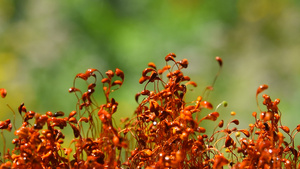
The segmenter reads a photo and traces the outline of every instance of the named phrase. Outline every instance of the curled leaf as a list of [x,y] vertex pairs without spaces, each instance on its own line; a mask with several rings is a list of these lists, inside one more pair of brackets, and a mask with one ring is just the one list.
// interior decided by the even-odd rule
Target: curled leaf
[[84,73],[87,74],[91,75],[94,71],[99,71],[97,69],[93,69],[91,68],[89,69]]
[[0,129],[8,129],[9,128],[9,124],[11,124],[10,119],[8,119],[4,121],[0,121]]
[[251,136],[250,135],[249,131],[244,129],[238,131],[242,132],[246,137],[247,137]]
[[76,111],[73,111],[69,114],[68,118],[74,117],[75,116],[77,112]]
[[109,78],[111,79],[114,75],[114,72],[112,70],[109,70],[105,73],[108,77]]
[[121,70],[117,68],[116,68],[115,72],[117,76],[121,78],[122,80],[123,82],[124,80],[124,72]]
[[64,112],[60,111],[56,112],[55,112],[53,116],[53,117],[64,116]]
[[76,92],[77,91],[81,91],[79,89],[72,87],[70,88],[69,89],[69,93]]
[[175,62],[176,62],[174,58],[177,56],[173,53],[169,53],[165,58],[165,61],[170,61],[171,60]]
[[152,62],[150,62],[149,61],[148,66],[153,68],[156,69],[156,65]]
[[171,60],[175,62],[175,60],[172,56],[168,55],[165,57],[165,61],[170,61]]
[[183,59],[183,60],[176,62],[179,64],[184,68],[187,68],[188,66],[188,60],[187,59]]
[[278,98],[274,100],[273,105],[273,106],[277,106],[280,102],[280,98],[279,100]]
[[154,80],[156,80],[158,76],[158,74],[154,71],[153,71],[150,76],[149,80],[150,82],[154,82]]
[[233,123],[237,125],[239,125],[239,121],[236,119],[232,120],[231,123]]
[[202,119],[205,119],[215,121],[216,121],[219,116],[219,113],[217,112],[213,112],[209,114]]
[[190,81],[190,77],[188,76],[183,76],[181,80],[182,81]]
[[279,126],[279,128],[281,128],[284,132],[289,133],[290,131],[290,129],[286,126]]
[[267,89],[268,89],[268,85],[264,84],[262,86],[261,84],[257,90],[256,95],[260,94],[262,92]]
[[138,99],[141,94],[139,93],[138,92],[135,96],[135,99],[138,104]]
[[205,133],[206,131],[207,130],[203,127],[199,127],[201,126],[197,127],[197,131],[201,133]]
[[88,89],[94,89],[96,85],[95,83],[92,83],[88,85]]
[[110,83],[110,79],[108,78],[104,78],[100,81],[103,83]]
[[119,85],[121,86],[123,82],[119,80],[117,80],[113,82],[112,85],[112,86]]
[[197,87],[197,83],[194,82],[194,81],[190,81],[185,84],[187,87],[187,85],[191,85],[195,87]]
[[141,93],[139,94],[146,95],[150,95],[150,91],[145,89],[146,90],[141,91]]
[[76,76],[76,78],[80,78],[84,80],[87,80],[89,76],[87,74],[83,73],[78,73]]
[[89,121],[88,118],[84,117],[81,117],[78,122],[79,124],[82,120],[83,121],[86,123]]
[[147,73],[155,71],[154,72],[156,71],[152,68],[147,68],[143,70],[142,75],[142,76],[146,76],[147,74]]
[[162,68],[164,69],[159,69],[158,71],[158,75],[159,73],[160,75],[165,72],[165,71],[170,69],[172,67],[169,65],[167,65]]
[[74,124],[70,123],[69,123],[73,131],[74,137],[76,138],[80,135],[80,131],[79,130]]
[[24,103],[22,103],[18,108],[18,110],[21,116],[22,112],[27,112],[26,107],[25,108]]
[[207,101],[204,101],[200,102],[200,105],[205,108],[210,109],[210,110],[214,108],[213,107],[211,103]]
[[140,85],[141,84],[143,83],[150,78],[149,76],[142,76],[139,81]]
[[69,117],[69,122],[73,123],[77,123],[77,121],[75,117],[71,117],[70,119]]
[[229,136],[227,136],[225,142],[225,147],[228,147],[234,144],[234,143],[233,139]]

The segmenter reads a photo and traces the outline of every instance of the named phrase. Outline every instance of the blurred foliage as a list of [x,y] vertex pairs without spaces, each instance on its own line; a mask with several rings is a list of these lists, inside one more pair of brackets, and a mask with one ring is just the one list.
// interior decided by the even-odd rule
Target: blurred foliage
[[[224,67],[211,96],[211,101],[215,106],[224,100],[230,103],[228,107],[220,110],[226,119],[230,111],[237,111],[237,118],[245,121],[240,127],[248,127],[252,111],[258,111],[255,100],[255,90],[261,84],[268,84],[270,88],[267,92],[272,98],[280,98],[282,102],[279,106],[284,114],[283,121],[288,121],[297,115],[299,95],[300,53],[300,2],[295,0],[259,0],[255,1],[235,0],[190,0],[186,1],[176,0],[161,1],[157,0],[91,0],[87,1],[73,0],[58,1],[8,0],[0,0],[0,88],[7,88],[8,94],[6,99],[0,101],[0,119],[5,119],[11,117],[11,110],[5,105],[8,104],[15,110],[23,101],[29,110],[34,110],[42,113],[48,111],[62,111],[69,112],[75,109],[76,97],[68,92],[68,88],[72,86],[73,79],[76,74],[84,71],[88,68],[96,68],[104,72],[109,69],[113,70],[117,67],[123,70],[125,74],[125,84],[114,96],[121,105],[117,114],[121,117],[131,116],[137,105],[134,100],[134,95],[141,90],[142,86],[138,83],[142,71],[150,60],[160,66],[165,64],[163,58],[168,52],[175,52],[179,58],[187,58],[190,63],[187,74],[200,85],[194,91],[193,98],[201,94],[204,88],[211,83],[219,67],[213,58],[220,55],[224,62]],[[292,128],[299,122],[290,122]],[[100,93],[98,100],[104,99]]]

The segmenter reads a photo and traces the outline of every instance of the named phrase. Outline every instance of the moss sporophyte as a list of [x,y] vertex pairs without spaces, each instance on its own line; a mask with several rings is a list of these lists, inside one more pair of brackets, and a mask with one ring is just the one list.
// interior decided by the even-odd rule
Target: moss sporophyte
[[[13,120],[8,119],[0,122],[1,135],[3,140],[3,150],[0,163],[2,169],[15,168],[32,168],[36,169],[53,168],[81,168],[85,169],[100,168],[160,168],[183,168],[194,169],[198,168],[211,169],[220,169],[224,167],[235,169],[250,168],[300,168],[299,157],[299,145],[295,145],[295,136],[300,130],[300,125],[291,131],[288,127],[281,124],[281,113],[278,107],[279,99],[271,100],[270,96],[262,94],[265,109],[261,108],[257,97],[269,87],[265,85],[260,85],[256,92],[256,99],[259,112],[252,112],[253,122],[247,129],[238,129],[239,119],[233,119],[226,123],[222,119],[217,123],[212,133],[208,133],[202,124],[203,120],[217,121],[219,117],[218,107],[228,105],[225,101],[215,107],[207,99],[209,94],[212,90],[223,65],[221,57],[215,57],[219,67],[219,71],[210,86],[206,87],[203,95],[196,98],[192,101],[186,102],[185,97],[190,88],[197,87],[196,82],[191,81],[190,77],[183,74],[182,70],[187,69],[189,64],[187,58],[177,61],[175,53],[169,53],[165,58],[166,65],[159,70],[152,61],[143,71],[139,83],[144,85],[143,90],[135,95],[135,99],[138,105],[134,113],[134,117],[121,119],[121,127],[116,127],[113,116],[120,110],[117,109],[119,104],[110,94],[120,88],[124,82],[124,72],[118,68],[114,71],[109,70],[103,74],[98,69],[89,69],[85,72],[77,74],[74,79],[73,85],[68,91],[77,97],[76,110],[71,111],[66,117],[64,112],[59,111],[54,113],[49,111],[43,114],[28,110],[22,102],[17,111],[21,116],[22,124],[15,124],[15,111],[10,108],[14,116]],[[16,136],[11,142],[14,147],[11,151],[6,148],[7,144],[3,130],[9,131]],[[73,138],[68,144],[62,144],[66,141],[63,128],[71,128],[73,132]],[[102,89],[106,101],[100,105],[93,95],[101,94]],[[83,81],[87,84],[85,91],[76,87],[77,81]],[[6,90],[2,88],[0,92],[2,98],[5,98],[7,94]],[[203,109],[208,109],[209,113],[203,113]],[[231,116],[235,116],[236,112],[230,112]]]

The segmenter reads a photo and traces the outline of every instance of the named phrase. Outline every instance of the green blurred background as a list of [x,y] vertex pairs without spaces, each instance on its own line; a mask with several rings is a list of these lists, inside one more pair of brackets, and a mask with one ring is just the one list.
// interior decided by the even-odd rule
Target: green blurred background
[[[282,122],[293,129],[300,121],[298,117],[299,112],[300,84],[300,1],[294,0],[258,0],[254,1],[238,0],[164,0],[88,0],[84,1],[76,0],[53,1],[15,0],[0,0],[0,88],[6,88],[8,93],[5,99],[0,98],[0,120],[12,118],[12,112],[5,104],[9,104],[17,113],[17,107],[24,101],[27,109],[42,113],[49,111],[63,111],[67,114],[75,109],[76,99],[74,95],[68,93],[68,88],[72,86],[75,75],[89,68],[96,68],[103,72],[112,69],[119,68],[125,72],[125,82],[121,89],[117,91],[113,95],[119,103],[119,108],[115,118],[132,116],[134,110],[137,105],[133,96],[144,87],[138,83],[142,71],[150,61],[155,62],[159,68],[165,64],[164,57],[170,52],[174,52],[180,59],[187,58],[190,64],[185,73],[198,83],[198,87],[189,94],[187,101],[192,100],[201,95],[204,88],[212,82],[218,70],[218,65],[214,58],[219,55],[223,60],[224,65],[215,87],[209,99],[215,106],[224,100],[228,101],[228,107],[219,109],[222,119],[229,119],[231,110],[237,112],[236,118],[240,119],[240,128],[244,128],[255,121],[251,115],[253,111],[258,111],[255,98],[256,89],[261,84],[268,84],[269,88],[266,92],[272,99],[281,98],[280,108],[283,113]],[[104,97],[98,93],[99,103]]]

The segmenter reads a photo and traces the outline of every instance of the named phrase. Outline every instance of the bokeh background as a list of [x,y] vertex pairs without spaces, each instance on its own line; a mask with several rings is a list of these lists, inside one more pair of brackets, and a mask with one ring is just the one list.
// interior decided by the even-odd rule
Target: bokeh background
[[[113,95],[119,103],[119,108],[115,118],[131,117],[137,105],[133,96],[144,87],[138,83],[142,71],[150,61],[155,62],[159,68],[165,64],[164,57],[170,52],[174,52],[179,59],[187,58],[190,64],[185,73],[191,77],[199,85],[188,95],[187,100],[192,100],[202,93],[204,88],[211,84],[218,70],[218,65],[214,58],[219,55],[223,60],[224,66],[209,99],[215,106],[225,100],[228,104],[227,108],[221,107],[219,111],[222,119],[230,119],[230,112],[235,111],[240,122],[240,128],[244,128],[255,121],[251,115],[253,111],[259,111],[256,104],[255,96],[257,87],[261,84],[268,84],[269,88],[266,92],[272,99],[281,98],[280,108],[283,114],[282,122],[292,128],[300,123],[299,115],[300,81],[300,1],[294,0],[259,0],[255,1],[235,0],[164,0],[90,0],[86,1],[76,0],[53,1],[15,0],[0,0],[0,88],[6,88],[8,93],[5,99],[0,98],[0,120],[12,118],[12,111],[8,108],[7,103],[17,112],[17,108],[23,101],[28,110],[33,110],[39,113],[63,111],[67,114],[75,109],[76,99],[73,94],[69,94],[68,90],[72,85],[75,75],[89,68],[96,68],[103,72],[110,69],[121,68],[125,74],[125,82],[121,89],[117,91]],[[99,103],[104,98],[99,90]],[[10,136],[6,136],[7,141],[10,142]]]

